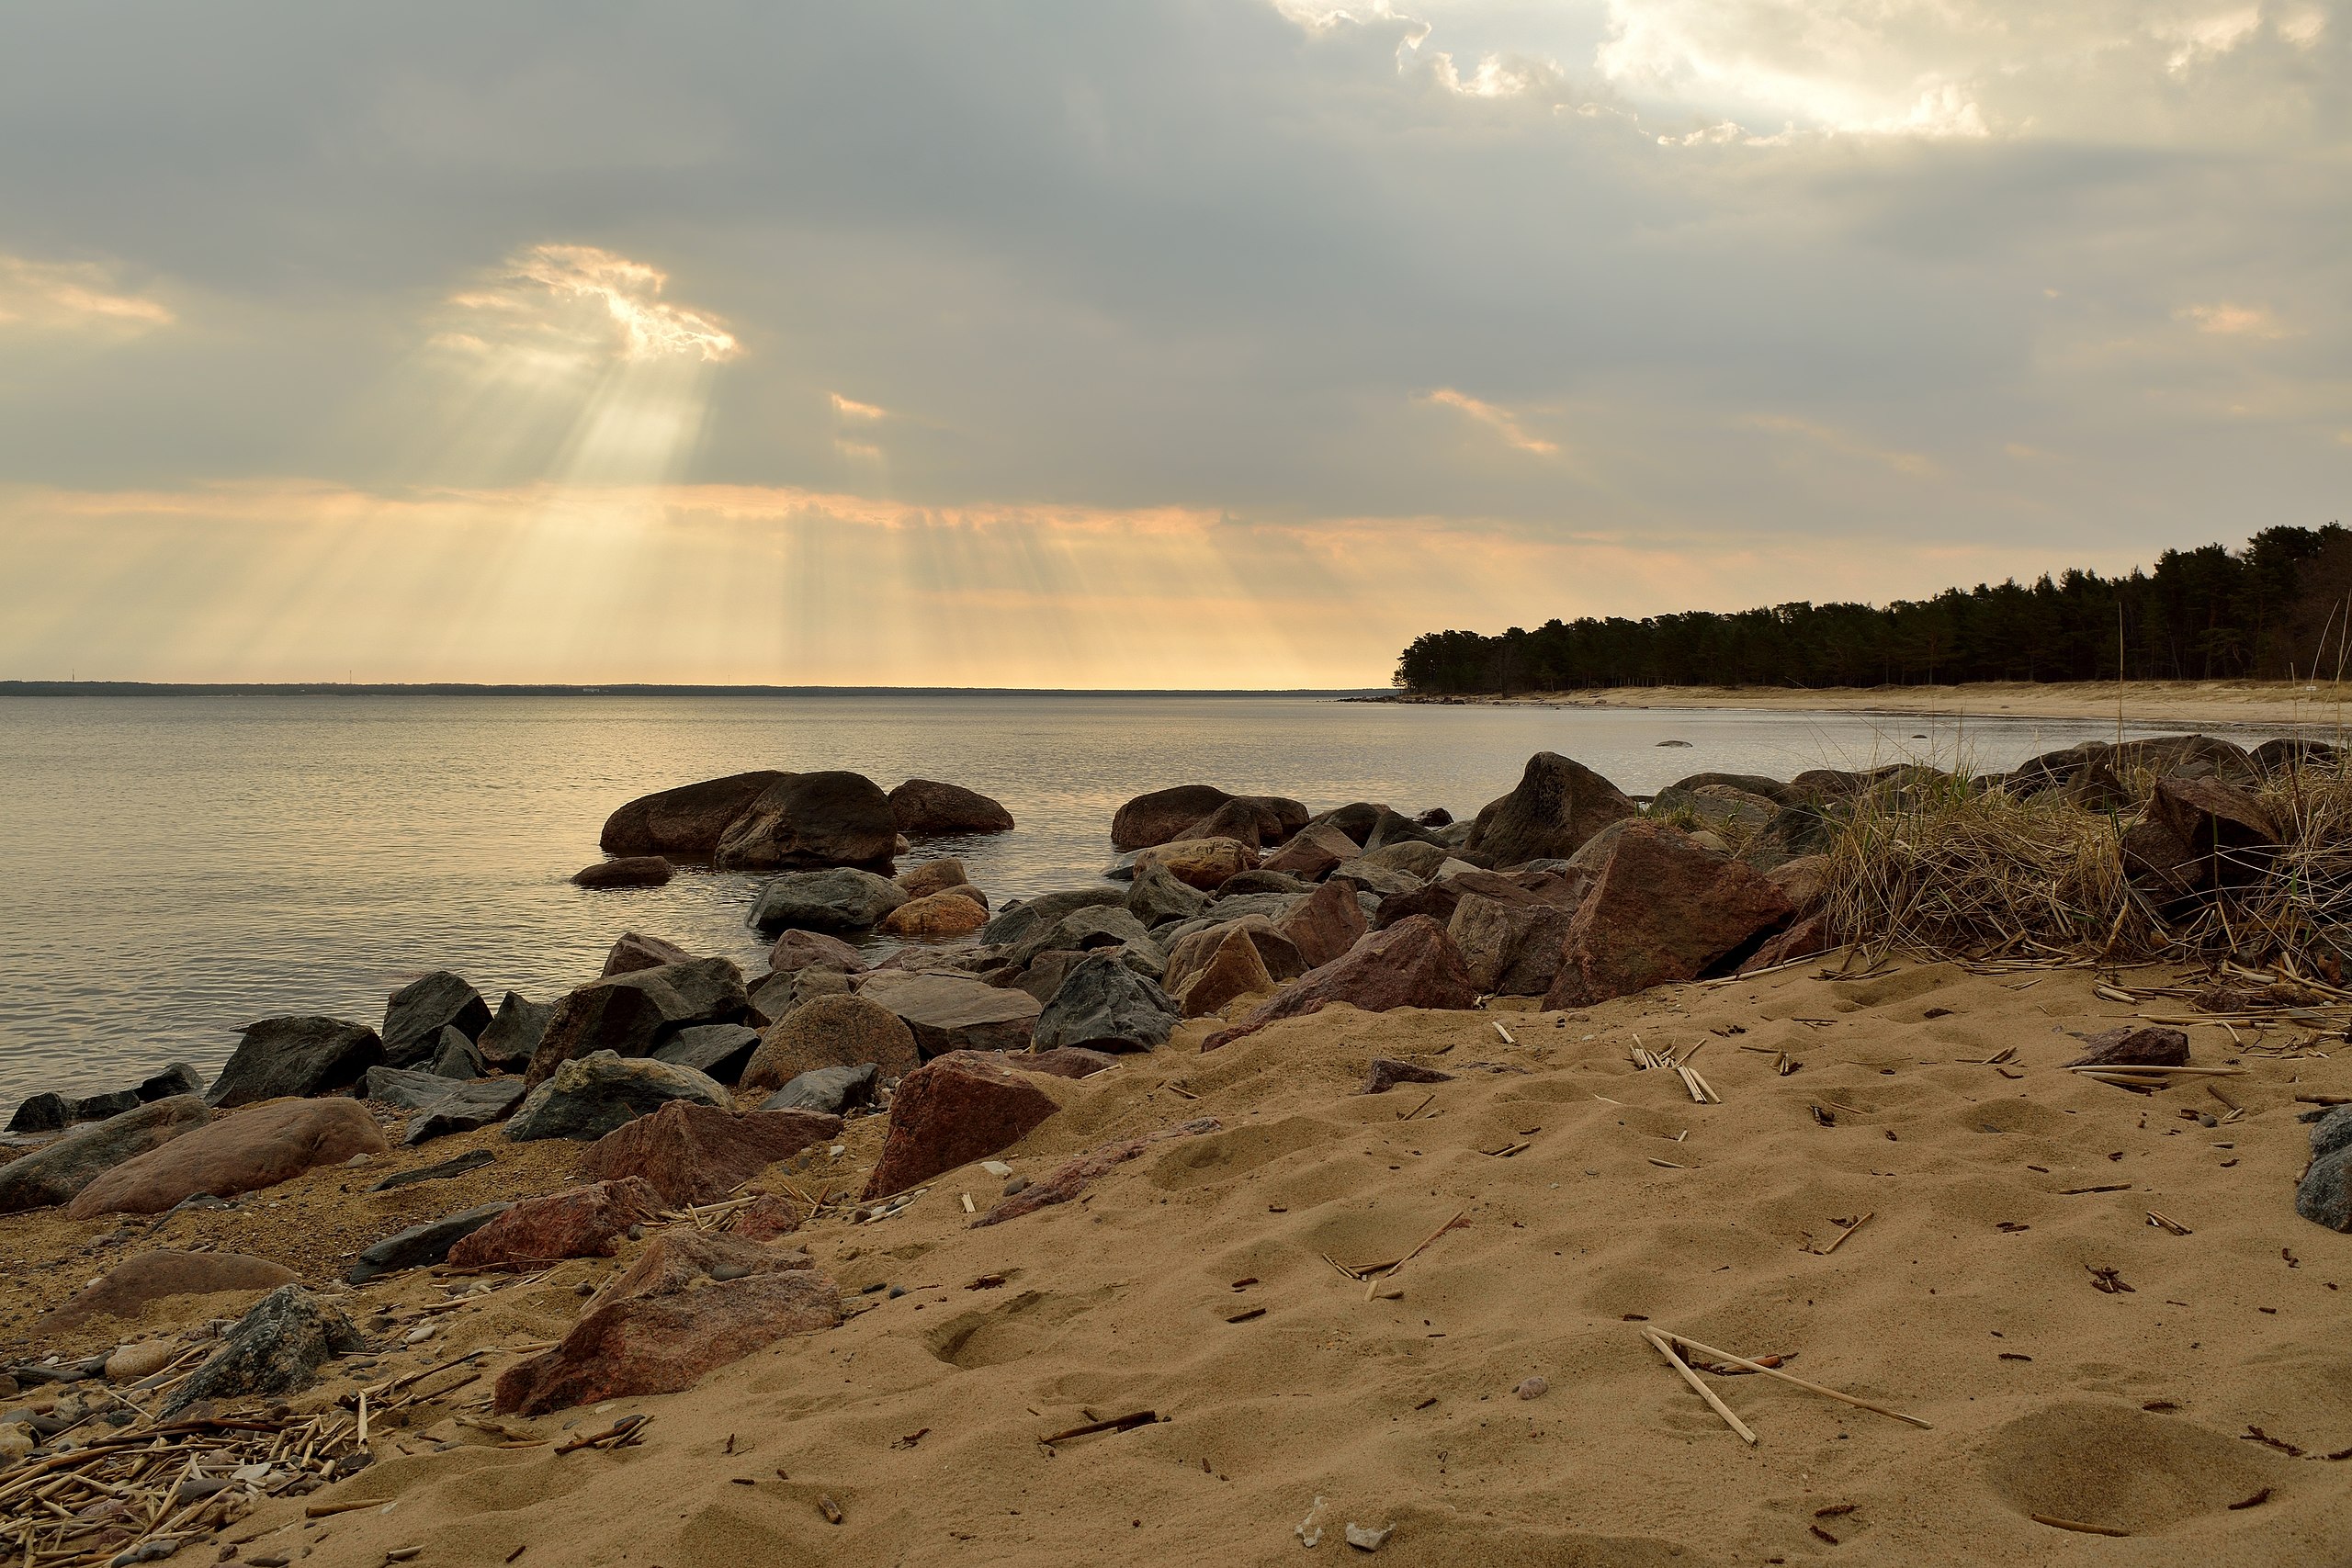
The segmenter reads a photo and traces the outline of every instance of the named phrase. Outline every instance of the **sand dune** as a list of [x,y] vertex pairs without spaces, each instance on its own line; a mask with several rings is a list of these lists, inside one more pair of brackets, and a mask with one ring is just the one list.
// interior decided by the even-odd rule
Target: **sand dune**
[[[2202,1086],[2143,1097],[2055,1070],[2080,1049],[2065,1033],[2131,1016],[2078,971],[1973,976],[1942,964],[1834,983],[1808,965],[1747,981],[1669,988],[1577,1013],[1332,1013],[1285,1022],[1204,1057],[1193,1022],[1170,1048],[1055,1092],[1065,1106],[1009,1158],[1030,1176],[1102,1141],[1208,1114],[1223,1131],[1166,1143],[1101,1179],[1086,1200],[974,1230],[959,1195],[985,1207],[999,1184],[969,1167],[881,1224],[826,1224],[797,1237],[842,1284],[865,1310],[836,1332],[781,1342],[678,1394],[496,1424],[509,1439],[591,1430],[631,1411],[653,1416],[641,1445],[606,1453],[504,1447],[481,1425],[487,1375],[378,1442],[379,1464],[318,1497],[394,1501],[304,1525],[297,1503],[269,1503],[230,1533],[243,1555],[359,1565],[420,1545],[419,1563],[1061,1563],[1298,1561],[1298,1526],[1321,1497],[1319,1558],[1348,1557],[1346,1524],[1395,1528],[1378,1560],[1411,1563],[2054,1562],[2266,1564],[2340,1562],[2352,1518],[2352,1467],[2245,1440],[2250,1427],[2317,1457],[2352,1448],[2352,1354],[2345,1337],[2352,1241],[2299,1220],[2290,1202],[2306,1145],[2293,1094],[2348,1087],[2339,1061],[2239,1054],[2220,1027],[2192,1030],[2199,1062],[2243,1061],[2236,1122]],[[443,1316],[438,1338],[391,1366],[554,1337],[612,1263],[580,1261]],[[1759,1439],[1739,1440],[1638,1335],[1646,1321],[1925,1419],[1927,1431],[1748,1374],[1707,1380]],[[1635,1070],[1634,1041],[1687,1051],[1724,1103],[1698,1105],[1670,1072]],[[1442,1067],[1455,1082],[1356,1095],[1375,1055]],[[1460,1214],[1376,1299],[1333,1265],[1390,1261]],[[853,1180],[879,1141],[874,1120],[805,1179]],[[362,1211],[328,1172],[288,1188],[289,1210]],[[1046,1448],[1040,1436],[1147,1408],[1159,1423]],[[438,1301],[434,1280],[404,1275],[358,1303]],[[101,1227],[15,1224],[10,1240],[57,1247]],[[2035,1523],[2035,1513],[2129,1533],[2110,1538]]]

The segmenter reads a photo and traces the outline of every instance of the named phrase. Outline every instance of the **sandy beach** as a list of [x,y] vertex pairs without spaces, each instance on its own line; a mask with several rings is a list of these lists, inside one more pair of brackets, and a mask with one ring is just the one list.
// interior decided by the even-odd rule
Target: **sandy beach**
[[[1213,1018],[1189,1021],[1168,1045],[1080,1083],[1045,1079],[1062,1109],[1002,1157],[1032,1177],[1107,1140],[1214,1116],[1222,1131],[1159,1144],[1070,1203],[985,1229],[971,1224],[1001,1184],[974,1165],[938,1178],[908,1211],[872,1224],[827,1219],[792,1236],[861,1311],[837,1330],[779,1341],[684,1391],[526,1419],[488,1416],[488,1388],[515,1350],[560,1336],[591,1285],[629,1260],[572,1259],[524,1284],[413,1271],[351,1292],[334,1281],[350,1247],[460,1202],[562,1186],[578,1145],[505,1145],[493,1129],[301,1177],[239,1212],[78,1224],[51,1213],[0,1220],[12,1269],[0,1304],[10,1348],[96,1349],[244,1307],[252,1297],[157,1303],[141,1321],[34,1335],[33,1317],[88,1279],[119,1231],[146,1247],[212,1244],[282,1259],[396,1340],[429,1322],[430,1340],[347,1367],[289,1404],[324,1409],[362,1384],[482,1349],[481,1359],[415,1384],[422,1402],[379,1416],[373,1466],[304,1500],[269,1500],[225,1534],[246,1562],[492,1563],[1023,1563],[1295,1560],[1319,1497],[1320,1557],[1347,1556],[1346,1525],[1395,1529],[1380,1560],[1409,1563],[2058,1562],[2265,1564],[2327,1560],[2352,1523],[2340,1452],[2352,1447],[2343,1321],[2344,1239],[2296,1217],[2290,1200],[2306,1151],[2298,1095],[2352,1091],[2352,1075],[2304,1030],[2191,1028],[2197,1064],[2244,1069],[2146,1097],[2061,1072],[2084,1032],[2181,1004],[2108,1000],[2089,972],[1901,964],[1847,981],[1815,959],[1760,977],[1670,987],[1576,1012],[1325,1010],[1201,1055]],[[1706,1379],[1758,1440],[1736,1436],[1640,1335],[1672,1330],[1916,1417],[1924,1428],[1750,1374]],[[884,1124],[871,1116],[792,1180],[804,1190],[861,1181]],[[498,1154],[492,1170],[373,1197],[372,1181],[479,1145]],[[550,1445],[639,1412],[652,1417],[634,1447],[558,1455]],[[1358,1093],[1374,1056],[1445,1069],[1454,1081]],[[1673,1073],[1635,1068],[1634,1046],[1679,1052],[1722,1100],[1700,1105]],[[1042,1436],[1148,1409],[1154,1424],[1046,1445]],[[1385,1283],[1342,1271],[1399,1258],[1436,1236]]]
[[1805,689],[1749,687],[1641,687],[1467,697],[1396,697],[1394,701],[1474,705],[1521,705],[1611,708],[1739,708],[1775,711],[1882,713],[1956,721],[1972,716],[2060,719],[2112,719],[2120,712],[2130,724],[2199,728],[2312,727],[2334,731],[2352,714],[2352,683],[2298,684],[2280,682],[2133,682],[2120,688],[2109,683],[1982,682],[1943,687],[1903,686]]

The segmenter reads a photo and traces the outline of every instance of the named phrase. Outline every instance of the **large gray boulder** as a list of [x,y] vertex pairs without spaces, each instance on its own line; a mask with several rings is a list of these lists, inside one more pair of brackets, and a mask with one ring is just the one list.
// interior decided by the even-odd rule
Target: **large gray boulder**
[[907,1024],[925,1059],[957,1050],[1003,1051],[1026,1049],[1042,1004],[1018,988],[992,987],[976,979],[946,974],[877,970],[859,979],[857,996],[888,1010]]
[[359,1253],[345,1274],[349,1284],[359,1285],[392,1272],[445,1262],[453,1246],[512,1207],[512,1201],[498,1201],[413,1224],[379,1240]]
[[713,860],[722,870],[771,871],[840,866],[887,868],[894,854],[899,830],[888,797],[872,781],[851,772],[825,771],[783,776],[765,788],[721,834]]
[[824,870],[791,872],[773,877],[763,886],[749,923],[767,936],[792,929],[829,933],[867,931],[909,898],[889,878],[861,869],[843,867]]
[[403,1135],[402,1144],[413,1147],[440,1136],[476,1130],[503,1121],[514,1112],[526,1093],[524,1078],[506,1076],[466,1081],[439,1080],[446,1086],[440,1094],[418,1104]]
[[687,1027],[743,1021],[751,1005],[741,972],[730,960],[715,956],[603,977],[573,990],[559,1003],[544,1032],[526,1077],[533,1085],[544,1081],[560,1063],[605,1049],[623,1056],[649,1056]]
[[1198,917],[1209,907],[1210,896],[1180,881],[1159,864],[1148,861],[1138,865],[1125,897],[1125,908],[1148,929]]
[[506,992],[494,1016],[474,1043],[486,1066],[496,1070],[523,1071],[534,1057],[557,1004],[534,1002],[513,991]]
[[1640,808],[1610,781],[1570,759],[1548,751],[1532,755],[1517,787],[1480,810],[1467,849],[1487,856],[1496,866],[1506,867],[1544,858],[1567,858],[1607,824],[1638,816]]
[[992,917],[981,932],[980,942],[991,947],[1012,947],[1079,908],[1125,905],[1129,890],[1103,883],[1093,886],[1049,893],[1012,902]]
[[199,1098],[177,1095],[143,1105],[104,1121],[81,1126],[52,1143],[0,1166],[0,1215],[68,1202],[107,1171],[208,1122],[211,1114]]
[[732,1112],[734,1104],[729,1091],[704,1074],[687,1067],[646,1057],[624,1058],[610,1051],[601,1051],[560,1064],[547,1081],[531,1091],[506,1127],[505,1137],[516,1142],[559,1137],[589,1142],[673,1100],[682,1100]]
[[1069,1046],[1114,1051],[1149,1050],[1165,1043],[1181,1020],[1178,1008],[1159,985],[1134,971],[1112,953],[1097,953],[1074,964],[1032,1025],[1032,1045],[1036,1051]]
[[397,990],[389,1000],[381,1037],[385,1062],[399,1068],[430,1059],[437,1051],[443,1029],[455,1027],[469,1041],[481,1035],[492,1021],[492,1014],[478,990],[460,976],[446,970],[426,975]]
[[693,1068],[723,1084],[735,1084],[763,1039],[760,1032],[743,1024],[704,1024],[682,1030],[673,1039],[651,1053],[656,1059]]
[[360,1079],[368,1068],[385,1060],[381,1040],[374,1029],[327,1016],[266,1018],[246,1027],[238,1045],[205,1096],[211,1106],[226,1108],[288,1096],[311,1096],[346,1089]]
[[849,1110],[873,1103],[879,1070],[877,1064],[868,1062],[856,1065],[817,1067],[799,1073],[761,1103],[760,1111],[802,1110],[835,1116],[844,1115]]
[[300,1284],[288,1284],[271,1292],[229,1331],[218,1350],[193,1372],[163,1406],[159,1415],[167,1418],[201,1400],[224,1401],[256,1394],[288,1394],[309,1387],[328,1359],[365,1349],[365,1339],[338,1309]]
[[963,786],[922,779],[909,779],[888,794],[898,830],[910,840],[995,833],[1012,830],[1016,825],[1011,814],[996,800]]
[[714,855],[722,834],[768,787],[787,775],[773,771],[759,771],[693,784],[634,799],[615,811],[604,826],[599,842],[605,852],[618,855],[659,854],[706,861]]

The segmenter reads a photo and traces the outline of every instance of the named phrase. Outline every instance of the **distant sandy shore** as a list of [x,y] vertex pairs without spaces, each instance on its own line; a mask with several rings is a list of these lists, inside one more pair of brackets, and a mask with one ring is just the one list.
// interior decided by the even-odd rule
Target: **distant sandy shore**
[[[1646,708],[1734,708],[1816,712],[1824,710],[1940,717],[1964,716],[2105,719],[2117,714],[2119,687],[2109,683],[1987,682],[1941,687],[1901,686],[1815,689],[1686,686],[1634,687],[1457,698],[1401,696],[1393,700],[1413,703]],[[2334,728],[2352,717],[2352,682],[2304,685],[2275,682],[2132,682],[2120,688],[2123,716],[2130,723],[2191,727]]]

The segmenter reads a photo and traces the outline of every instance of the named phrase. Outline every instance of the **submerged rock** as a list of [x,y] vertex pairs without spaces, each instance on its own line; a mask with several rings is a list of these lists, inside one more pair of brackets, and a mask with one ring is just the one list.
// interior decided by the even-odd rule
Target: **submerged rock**
[[896,851],[899,832],[888,797],[865,776],[841,770],[784,775],[763,789],[721,833],[712,859],[723,870],[771,871],[845,866],[887,867]]
[[600,836],[600,846],[609,853],[619,855],[658,854],[700,860],[711,859],[725,830],[765,789],[786,775],[774,771],[759,771],[693,784],[638,798],[621,807],[607,818]]
[[772,878],[763,886],[749,922],[765,935],[790,928],[822,932],[857,932],[870,930],[909,899],[889,879],[853,866],[816,871],[789,872]]
[[910,779],[892,789],[887,796],[898,830],[910,840],[1003,832],[1016,827],[1012,815],[996,800],[962,786],[921,779]]
[[576,886],[588,889],[620,889],[665,886],[673,878],[673,869],[669,860],[658,855],[619,857],[591,864],[575,873],[570,880]]

